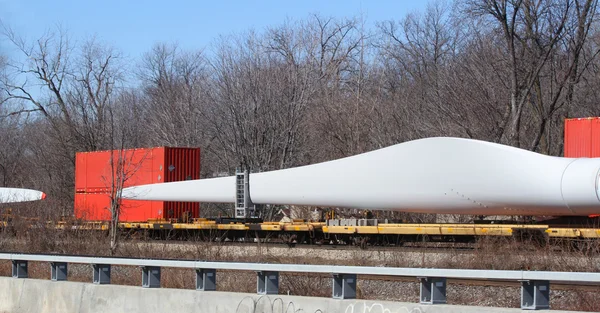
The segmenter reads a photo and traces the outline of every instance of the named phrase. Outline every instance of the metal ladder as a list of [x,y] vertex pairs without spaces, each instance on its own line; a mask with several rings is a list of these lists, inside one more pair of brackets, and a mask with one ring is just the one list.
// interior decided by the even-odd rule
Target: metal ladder
[[241,170],[239,167],[236,171],[236,191],[235,214],[235,218],[243,219],[248,218],[254,218],[256,213],[255,207],[250,198],[249,189],[249,174],[248,170]]

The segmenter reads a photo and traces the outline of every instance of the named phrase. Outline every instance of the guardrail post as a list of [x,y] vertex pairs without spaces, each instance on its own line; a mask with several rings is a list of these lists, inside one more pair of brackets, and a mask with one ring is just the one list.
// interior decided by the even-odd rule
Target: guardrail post
[[24,260],[12,260],[12,277],[15,278],[27,278],[28,276],[28,261]]
[[67,279],[67,263],[65,262],[50,262],[51,268],[51,280],[54,281],[66,281]]
[[550,286],[549,281],[543,280],[521,280],[521,309],[528,310],[549,309],[549,296]]
[[447,302],[446,297],[446,278],[434,277],[417,277],[420,281],[420,304],[444,304]]
[[203,291],[216,291],[216,269],[196,269],[196,290]]
[[93,283],[96,284],[110,284],[111,276],[111,265],[109,264],[92,264],[93,272]]
[[356,294],[357,274],[343,274],[333,273],[333,293],[332,297],[335,299],[356,299]]
[[160,288],[161,269],[160,267],[152,266],[142,266],[142,287],[145,288]]
[[263,295],[274,294],[278,294],[279,282],[279,272],[271,271],[257,271],[257,293]]

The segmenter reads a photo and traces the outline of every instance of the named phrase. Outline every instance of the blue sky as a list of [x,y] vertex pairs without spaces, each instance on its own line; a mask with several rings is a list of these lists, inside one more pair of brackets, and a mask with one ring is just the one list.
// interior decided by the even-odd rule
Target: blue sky
[[[38,38],[47,30],[59,24],[67,30],[72,39],[81,40],[94,35],[102,42],[110,44],[121,51],[130,58],[137,59],[157,42],[177,42],[181,48],[188,49],[206,48],[220,35],[243,32],[250,29],[261,30],[268,26],[276,26],[281,24],[287,19],[305,19],[310,13],[318,13],[324,16],[343,17],[357,16],[363,13],[366,18],[367,26],[371,27],[378,21],[403,18],[407,13],[424,10],[427,1],[392,0],[380,1],[352,0],[318,1],[314,0],[294,1],[186,1],[169,0],[128,1],[107,0],[103,1],[85,0],[72,1],[58,0],[0,0],[0,19],[20,35],[30,39]],[[6,41],[0,41],[0,51],[10,56],[15,53]]]

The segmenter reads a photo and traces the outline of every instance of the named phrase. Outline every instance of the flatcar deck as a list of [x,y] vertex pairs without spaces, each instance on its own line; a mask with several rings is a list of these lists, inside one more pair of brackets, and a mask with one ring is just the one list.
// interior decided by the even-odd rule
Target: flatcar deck
[[[181,223],[159,220],[153,221],[118,223],[123,230],[137,231],[167,232],[174,234],[181,232],[192,232],[206,233],[211,232],[228,233],[257,233],[260,237],[268,235],[305,235],[311,238],[328,238],[332,236],[347,237],[368,237],[375,238],[379,236],[402,236],[420,238],[424,236],[430,237],[451,238],[490,236],[508,237],[526,234],[536,234],[551,238],[591,239],[600,238],[600,228],[583,226],[557,227],[551,225],[521,224],[394,224],[379,224],[375,226],[362,226],[358,225],[346,226],[329,226],[323,222],[306,222],[302,221],[286,222],[240,223],[218,223],[213,220],[199,219],[189,223]],[[53,225],[58,229],[87,230],[109,230],[108,222],[60,222]],[[6,222],[0,222],[0,226],[7,226]]]

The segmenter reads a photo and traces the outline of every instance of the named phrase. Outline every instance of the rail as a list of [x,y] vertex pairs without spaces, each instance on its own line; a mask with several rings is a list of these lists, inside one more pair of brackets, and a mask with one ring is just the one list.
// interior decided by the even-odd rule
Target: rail
[[479,270],[463,269],[407,268],[317,265],[226,262],[215,262],[192,260],[176,260],[78,256],[0,253],[0,260],[8,260],[12,262],[12,278],[27,278],[28,261],[49,262],[51,266],[51,278],[54,282],[67,280],[67,263],[92,264],[92,281],[96,284],[110,284],[111,265],[126,266],[138,266],[142,268],[142,288],[160,288],[160,267],[194,269],[196,273],[196,289],[204,291],[216,291],[216,270],[253,271],[257,273],[257,294],[278,294],[280,272],[332,274],[333,283],[332,297],[338,299],[356,299],[357,275],[415,277],[420,280],[420,304],[433,304],[446,303],[446,279],[505,281],[521,281],[521,309],[549,309],[550,283],[587,284],[600,284],[600,273],[576,272]]

